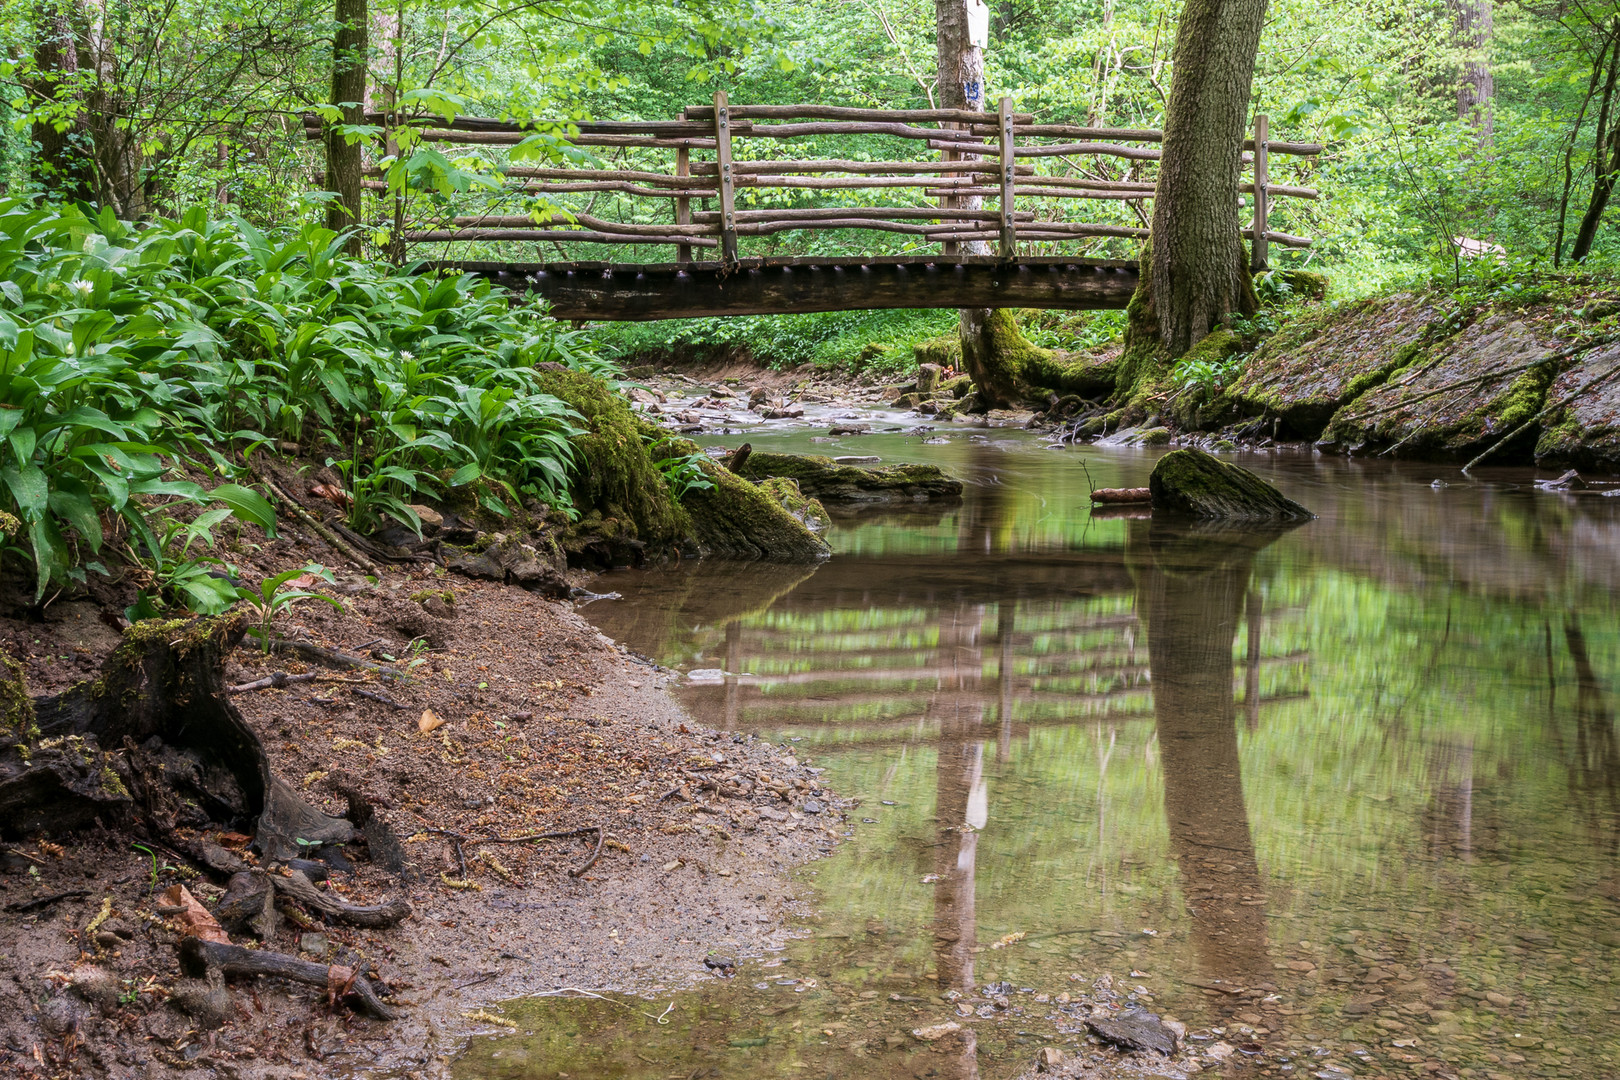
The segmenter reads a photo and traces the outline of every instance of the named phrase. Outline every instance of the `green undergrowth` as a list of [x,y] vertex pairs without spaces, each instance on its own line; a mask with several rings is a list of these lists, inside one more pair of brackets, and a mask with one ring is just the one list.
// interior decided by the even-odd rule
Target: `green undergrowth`
[[177,605],[227,515],[273,529],[271,505],[254,489],[253,455],[266,448],[330,466],[342,478],[352,528],[371,529],[386,517],[417,525],[410,503],[458,494],[499,516],[526,504],[568,505],[579,415],[543,387],[540,367],[604,371],[580,335],[565,331],[535,303],[517,301],[478,278],[418,274],[342,255],[343,237],[314,224],[262,233],[237,218],[213,218],[202,210],[137,226],[72,205],[58,207],[0,199],[0,523],[5,561],[32,564],[37,596],[100,571],[108,554],[140,566]]
[[956,332],[956,311],[899,309],[762,316],[739,316],[606,324],[597,333],[605,353],[626,368],[644,364],[697,364],[733,360],[751,362],[770,369],[786,369],[808,364],[820,369],[885,376],[907,373],[915,367],[914,346],[932,337]]

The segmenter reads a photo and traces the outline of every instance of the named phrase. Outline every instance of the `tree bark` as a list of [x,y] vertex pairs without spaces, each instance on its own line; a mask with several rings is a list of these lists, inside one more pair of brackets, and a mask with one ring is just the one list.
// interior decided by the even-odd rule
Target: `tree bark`
[[1174,54],[1174,77],[1166,113],[1162,158],[1141,288],[1132,305],[1132,324],[1127,335],[1127,352],[1149,349],[1173,358],[1182,356],[1229,313],[1250,314],[1257,308],[1242,243],[1236,192],[1240,177],[1241,151],[1258,46],[1268,0],[1187,0],[1179,25]]
[[[364,124],[368,61],[368,0],[335,0],[335,19],[338,24],[334,38],[330,102],[341,110],[343,125]],[[362,146],[360,140],[344,137],[329,123],[325,130],[326,187],[338,197],[327,208],[327,226],[338,231],[352,228],[362,222]],[[361,255],[361,239],[357,232],[348,242],[346,250],[352,257]]]
[[1620,125],[1611,126],[1615,91],[1620,74],[1620,44],[1617,45],[1610,59],[1601,99],[1596,128],[1596,142],[1593,155],[1595,177],[1587,208],[1579,225],[1570,256],[1572,261],[1581,262],[1589,255],[1599,225],[1613,191],[1620,168]]
[[[79,66],[75,36],[70,18],[70,0],[43,0],[35,8],[35,74],[28,80],[27,87],[36,110],[50,103],[63,103],[77,93],[74,83]],[[61,131],[52,119],[46,118],[33,121],[31,135],[38,149],[36,174],[51,199],[91,201],[95,195],[94,172],[85,149],[85,137],[79,123],[66,123]]]
[[1493,138],[1494,78],[1489,59],[1489,51],[1493,34],[1493,13],[1492,0],[1451,0],[1453,22],[1454,44],[1461,54],[1461,67],[1457,93],[1458,119],[1476,128],[1480,148],[1488,148]]

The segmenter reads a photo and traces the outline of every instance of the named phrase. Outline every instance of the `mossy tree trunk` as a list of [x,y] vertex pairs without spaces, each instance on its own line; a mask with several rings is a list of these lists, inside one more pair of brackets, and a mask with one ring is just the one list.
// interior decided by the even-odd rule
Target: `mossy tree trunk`
[[[333,43],[331,102],[342,110],[342,124],[355,126],[364,122],[369,44],[368,0],[335,0],[335,19],[337,26]],[[325,128],[326,188],[339,196],[327,208],[327,227],[340,231],[353,227],[362,221],[362,144],[338,132],[331,123]],[[349,242],[346,249],[351,256],[361,256],[361,240],[357,233]]]
[[1229,313],[1251,314],[1258,306],[1248,274],[1235,193],[1240,179],[1241,153],[1257,51],[1268,0],[1187,0],[1179,25],[1174,54],[1174,79],[1166,113],[1162,159],[1151,225],[1152,241],[1143,254],[1142,285],[1132,302],[1126,344],[1131,379],[1140,378],[1147,358],[1173,359],[1182,356]]

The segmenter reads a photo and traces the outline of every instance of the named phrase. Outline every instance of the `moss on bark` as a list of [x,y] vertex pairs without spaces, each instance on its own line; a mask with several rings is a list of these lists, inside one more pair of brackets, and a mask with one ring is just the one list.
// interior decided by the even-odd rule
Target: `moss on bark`
[[831,553],[827,544],[808,527],[807,523],[784,506],[779,495],[739,476],[704,454],[688,439],[670,438],[662,444],[673,455],[693,455],[712,486],[706,489],[689,489],[681,502],[692,524],[692,530],[702,554],[708,556],[792,563],[821,561]]
[[1112,363],[1099,365],[1091,357],[1078,357],[1037,346],[1022,333],[1011,310],[992,309],[963,321],[961,343],[963,364],[981,401],[990,407],[1009,407],[1020,404],[1046,405],[1054,392],[1091,396],[1107,392],[1113,385]]
[[671,494],[650,453],[642,422],[632,413],[627,402],[603,382],[579,371],[543,372],[540,388],[566,402],[583,417],[588,431],[572,441],[577,456],[574,489],[576,508],[603,533],[641,543],[654,556],[672,550],[691,533],[691,518]]

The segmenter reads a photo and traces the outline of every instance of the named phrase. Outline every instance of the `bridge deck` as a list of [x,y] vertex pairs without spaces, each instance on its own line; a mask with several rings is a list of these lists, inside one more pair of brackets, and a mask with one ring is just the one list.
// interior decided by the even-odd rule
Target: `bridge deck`
[[656,264],[441,262],[430,265],[483,275],[506,287],[538,293],[550,303],[554,317],[565,320],[640,321],[674,318],[897,308],[1039,308],[1077,310],[1123,309],[1136,289],[1139,274],[1134,261],[1055,257],[1013,258],[924,254],[912,256],[835,259],[806,257],[741,259],[738,263],[702,262]]

